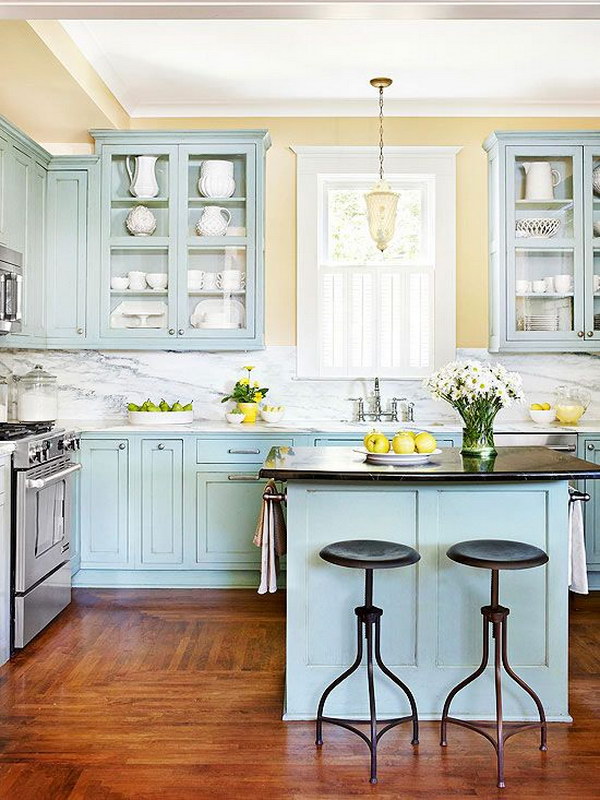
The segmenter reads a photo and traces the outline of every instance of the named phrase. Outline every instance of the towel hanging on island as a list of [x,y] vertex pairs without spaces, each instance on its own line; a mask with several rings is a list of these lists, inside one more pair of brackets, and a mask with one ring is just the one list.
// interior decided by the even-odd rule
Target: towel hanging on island
[[578,499],[578,494],[575,490],[569,489],[569,552],[568,583],[570,591],[580,594],[589,594],[586,558],[583,511],[583,499]]
[[274,498],[279,495],[275,482],[270,479],[264,490],[262,503],[253,540],[254,545],[261,548],[261,578],[257,593],[262,594],[269,592],[273,593],[277,591],[277,574],[279,570],[279,560],[286,552],[286,523],[280,499],[267,499],[270,494]]

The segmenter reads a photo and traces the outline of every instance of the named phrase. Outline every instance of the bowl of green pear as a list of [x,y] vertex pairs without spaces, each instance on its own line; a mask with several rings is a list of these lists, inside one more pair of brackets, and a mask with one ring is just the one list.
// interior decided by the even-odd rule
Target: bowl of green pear
[[140,405],[131,402],[127,405],[128,410],[129,422],[134,425],[167,425],[188,424],[192,422],[194,417],[193,408],[193,403],[190,402],[185,405],[177,401],[171,405],[163,399],[157,404],[148,399]]

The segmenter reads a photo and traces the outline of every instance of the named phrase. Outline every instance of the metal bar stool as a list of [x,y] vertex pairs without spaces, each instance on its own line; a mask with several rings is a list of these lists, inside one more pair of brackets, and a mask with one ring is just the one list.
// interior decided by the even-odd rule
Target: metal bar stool
[[[319,556],[326,561],[341,566],[365,570],[365,605],[354,608],[357,619],[357,653],[353,664],[329,685],[322,694],[318,707],[316,722],[316,746],[323,745],[322,732],[324,721],[354,732],[368,745],[371,754],[370,783],[377,784],[377,745],[384,734],[403,722],[412,721],[412,745],[418,744],[418,720],[416,702],[408,687],[388,668],[382,659],[380,645],[380,623],[383,610],[373,605],[373,570],[395,568],[412,565],[421,559],[419,553],[411,547],[392,542],[372,540],[339,541],[322,549]],[[370,720],[350,719],[323,716],[324,705],[331,692],[360,667],[363,656],[363,626],[366,648]],[[374,678],[374,659],[383,673],[405,692],[411,709],[410,715],[383,720],[377,720]],[[366,734],[354,725],[370,723],[370,736]]]
[[[541,728],[540,750],[547,751],[547,726],[544,708],[538,696],[528,684],[514,672],[508,661],[507,642],[507,621],[510,610],[499,604],[499,571],[534,568],[548,562],[548,555],[541,549],[525,543],[505,540],[472,540],[457,543],[448,549],[447,556],[457,563],[491,570],[491,597],[490,604],[481,608],[483,619],[483,652],[481,664],[473,673],[454,687],[448,695],[444,704],[441,725],[441,746],[447,746],[447,724],[451,723],[471,729],[484,736],[494,747],[497,757],[497,787],[505,787],[504,774],[504,746],[507,739],[515,734],[531,728]],[[487,725],[495,729],[495,739],[485,728],[485,723],[477,724],[449,716],[450,705],[456,694],[483,674],[488,664],[489,656],[489,626],[491,626],[494,643],[494,680],[496,704],[496,721]],[[510,678],[516,682],[533,700],[537,708],[540,721],[521,724],[504,724],[503,719],[502,694],[502,666]]]

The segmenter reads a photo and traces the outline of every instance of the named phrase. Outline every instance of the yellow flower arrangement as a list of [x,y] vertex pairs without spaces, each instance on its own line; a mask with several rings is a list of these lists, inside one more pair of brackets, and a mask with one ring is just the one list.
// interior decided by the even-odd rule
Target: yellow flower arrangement
[[238,403],[257,403],[263,400],[269,390],[267,387],[260,387],[260,384],[257,380],[250,384],[250,377],[251,371],[255,368],[252,366],[246,366],[242,368],[248,372],[248,376],[240,379],[236,383],[231,393],[221,399],[223,403],[232,400]]

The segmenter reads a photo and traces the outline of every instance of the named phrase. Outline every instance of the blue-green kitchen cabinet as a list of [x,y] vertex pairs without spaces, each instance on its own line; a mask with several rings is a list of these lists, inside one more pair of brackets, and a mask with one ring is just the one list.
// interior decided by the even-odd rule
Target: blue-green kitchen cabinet
[[128,438],[83,438],[81,442],[80,460],[82,465],[80,476],[79,530],[80,568],[84,570],[117,570],[131,568],[133,561],[132,543],[130,534],[131,522],[130,492],[131,488],[129,470],[130,458]]
[[183,492],[183,439],[145,438],[141,442],[141,485],[140,511],[141,515],[141,543],[139,565],[142,568],[182,567],[184,562],[183,514],[184,503]]
[[[585,534],[588,569],[588,573],[590,588],[600,589],[600,490],[595,481],[585,481],[581,487],[590,494],[591,500],[584,504],[584,512]],[[579,457],[600,465],[600,436],[586,435],[579,435]]]

